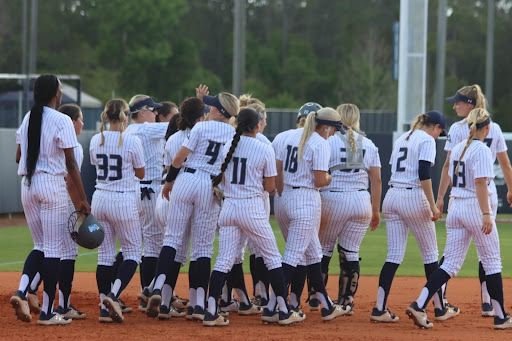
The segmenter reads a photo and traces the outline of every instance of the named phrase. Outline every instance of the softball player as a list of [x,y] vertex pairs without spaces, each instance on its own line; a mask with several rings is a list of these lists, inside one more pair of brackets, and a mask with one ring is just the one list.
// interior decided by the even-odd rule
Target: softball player
[[152,98],[146,95],[135,95],[129,102],[130,108],[130,112],[133,123],[126,128],[126,134],[133,134],[139,138],[143,146],[145,158],[145,177],[140,182],[139,216],[142,229],[143,251],[142,261],[140,267],[142,293],[139,295],[140,305],[143,309],[148,292],[144,293],[144,289],[149,286],[154,276],[156,269],[156,265],[163,240],[163,231],[157,223],[155,217],[156,193],[159,193],[161,186],[161,180],[163,165],[164,140],[169,122],[155,123],[157,113],[156,109],[161,108],[162,104],[154,102]]
[[[331,183],[320,190],[322,202],[322,217],[319,238],[323,250],[322,267],[322,274],[326,284],[328,276],[328,268],[337,238],[340,267],[339,290],[337,303],[349,307],[353,312],[353,300],[357,289],[360,272],[359,259],[359,248],[369,224],[373,232],[379,225],[380,219],[381,180],[380,172],[381,166],[378,149],[374,144],[359,131],[359,123],[360,113],[358,107],[352,104],[344,104],[337,107],[344,130],[348,133],[344,136],[337,133],[328,139],[331,152],[329,165],[333,179]],[[371,196],[368,190],[368,182],[369,178],[371,183]]]
[[[207,108],[201,100],[197,98],[189,98],[182,102],[180,110],[180,116],[177,124],[179,130],[168,139],[165,146],[164,161],[164,166],[169,169],[175,156],[178,152],[181,146],[189,136],[191,130],[196,123],[203,121]],[[176,317],[185,315],[180,311],[178,311],[170,305],[172,289],[175,287],[180,267],[187,262],[187,254],[190,237],[190,221],[187,225],[184,235],[183,243],[177,251],[175,259],[171,266],[175,268],[170,270],[162,290],[162,302],[159,309],[159,319],[167,319],[172,316]],[[171,203],[160,195],[157,195],[156,216],[158,223],[164,231],[171,208]],[[196,290],[195,283],[191,282],[189,285],[189,297],[194,300]],[[189,267],[189,274],[196,271],[196,261],[191,261]],[[195,301],[192,301],[188,308],[189,314],[191,317]],[[191,249],[191,258],[196,259],[195,249]],[[191,245],[194,247],[194,240]]]
[[[279,305],[280,314],[279,319],[280,324],[290,324],[304,320],[305,316],[288,310],[285,299],[286,293],[280,255],[273,232],[263,205],[263,190],[275,193],[275,178],[277,174],[274,153],[271,147],[260,142],[256,138],[260,123],[260,118],[258,112],[250,107],[241,110],[237,118],[237,124],[236,133],[232,141],[225,145],[222,154],[223,163],[221,169],[221,173],[213,179],[213,186],[217,186],[224,178],[224,193],[225,197],[219,219],[219,254],[210,279],[208,303],[208,310],[205,315],[203,325],[208,326],[224,326],[229,324],[228,320],[218,315],[217,304],[223,284],[239,253],[239,245],[244,232],[263,256],[269,269],[273,287],[276,297],[274,301]],[[240,314],[252,305],[244,287],[238,293],[240,300]],[[265,177],[265,189],[262,183],[262,177]]]
[[[418,243],[423,261],[427,280],[438,267],[438,252],[435,226],[434,222],[441,216],[434,202],[429,169],[435,162],[436,151],[435,140],[444,133],[446,122],[445,118],[440,112],[433,110],[418,116],[412,125],[411,130],[402,135],[394,144],[390,162],[392,174],[389,184],[390,188],[385,197],[383,204],[383,211],[386,222],[388,245],[387,259],[380,273],[376,307],[374,307],[370,317],[370,321],[391,323],[398,322],[399,318],[390,312],[386,305],[387,300],[395,273],[402,261],[405,253],[408,231],[411,230]],[[443,306],[441,294],[434,297],[436,319],[445,320],[458,314],[458,310]]]
[[[213,245],[218,215],[220,208],[213,196],[211,178],[219,172],[221,161],[219,156],[222,146],[234,136],[234,129],[229,123],[230,118],[238,114],[238,98],[225,92],[214,97],[205,95],[203,99],[204,103],[210,105],[210,121],[200,122],[196,124],[190,132],[190,136],[184,143],[174,158],[171,165],[162,194],[165,198],[169,199],[169,193],[171,189],[170,201],[172,210],[169,214],[163,246],[158,263],[153,293],[148,302],[148,316],[156,316],[162,299],[161,291],[169,272],[169,265],[175,260],[176,252],[182,245],[185,231],[190,219],[193,219],[192,234],[195,238],[196,258],[190,261],[196,261],[197,270],[190,274],[193,278],[192,282],[197,284],[196,297],[193,318],[202,320],[204,316],[205,301],[210,271],[210,262],[213,251]],[[186,158],[186,166],[180,174],[180,170]]]
[[[144,178],[144,153],[141,142],[137,137],[129,134],[123,134],[129,112],[129,107],[123,99],[114,99],[107,102],[101,117],[100,133],[93,136],[90,143],[90,156],[91,164],[95,166],[97,171],[96,190],[93,195],[92,202],[92,212],[97,220],[101,223],[105,231],[104,240],[98,250],[98,263],[96,275],[101,305],[99,322],[120,322],[124,320],[118,298],[133,276],[141,259],[141,233],[137,210],[138,195],[135,177],[140,179]],[[124,259],[119,268],[116,279],[111,287],[111,281],[113,266],[116,256],[116,235],[122,247]],[[104,122],[109,122],[109,131],[104,131]]]
[[290,134],[284,143],[285,149],[280,150],[276,163],[278,171],[283,174],[284,188],[280,200],[284,222],[288,227],[288,232],[283,260],[283,268],[287,285],[291,283],[297,265],[305,258],[312,287],[316,292],[317,296],[323,307],[321,311],[322,320],[327,321],[348,313],[348,308],[332,303],[326,292],[321,273],[321,266],[322,252],[318,237],[320,218],[321,199],[318,190],[330,183],[332,179],[331,175],[327,173],[330,154],[327,138],[333,135],[337,128],[341,129],[340,115],[333,108],[324,108],[314,112],[310,112],[307,117],[303,131],[297,130]]
[[[446,99],[448,103],[454,103],[453,107],[459,117],[463,117],[464,119],[452,125],[450,129],[445,147],[447,153],[447,157],[442,171],[437,200],[436,205],[441,212],[444,205],[444,197],[448,187],[449,181],[448,173],[450,154],[454,146],[465,139],[469,134],[469,128],[465,118],[473,108],[486,108],[486,100],[479,86],[476,84],[469,86],[465,86],[458,90],[455,96]],[[507,198],[509,205],[512,199],[512,169],[507,152],[507,147],[500,126],[492,121],[489,133],[483,142],[490,148],[494,163],[498,159],[508,189]],[[493,317],[494,313],[491,303],[485,279],[485,273],[482,266],[482,262],[479,262],[479,276],[481,287],[481,306],[482,316]],[[498,204],[497,191],[494,181],[492,181],[489,190],[491,207],[494,213],[497,213]]]
[[[296,129],[291,129],[287,131],[279,133],[272,142],[272,146],[277,156],[283,150],[287,150],[287,147],[284,143],[289,136],[295,132],[300,130],[302,132],[307,116],[310,112],[316,112],[322,108],[320,104],[313,102],[307,102],[298,111],[296,123]],[[296,267],[290,286],[290,305],[298,310],[300,305],[301,295],[304,288],[304,284],[306,280],[307,272],[305,258],[303,257]],[[281,205],[281,197],[284,187],[282,173],[278,171],[278,175],[276,179],[276,186],[278,195],[274,196],[274,214],[279,226],[285,241],[287,240],[289,221],[286,217],[283,209]],[[312,310],[318,310],[319,302],[317,298],[313,296],[309,300],[310,310],[313,305]],[[311,295],[315,295],[312,291]]]
[[77,140],[70,118],[53,109],[61,103],[62,91],[60,80],[55,75],[41,75],[34,83],[34,103],[29,113],[25,116],[21,125],[16,134],[17,151],[16,160],[19,164],[18,173],[22,178],[22,202],[30,231],[34,241],[34,248],[26,259],[18,290],[14,294],[10,300],[18,319],[28,323],[32,319],[26,296],[29,284],[33,282],[36,273],[41,273],[44,283],[43,305],[39,317],[38,324],[45,325],[69,324],[71,320],[53,311],[53,305],[58,278],[59,264],[68,215],[68,197],[65,179],[67,173],[69,191],[71,198],[76,198],[75,207],[89,214],[90,208],[85,195],[78,166],[75,160],[73,150],[77,145]]
[[470,126],[470,133],[466,140],[459,143],[451,149],[449,172],[452,185],[450,209],[446,220],[447,236],[444,264],[431,275],[417,300],[408,307],[406,312],[416,325],[422,328],[432,328],[433,324],[428,320],[425,308],[432,295],[441,288],[443,284],[456,275],[462,266],[470,244],[473,238],[485,271],[487,287],[495,313],[494,324],[494,329],[505,329],[512,328],[512,318],[504,311],[503,288],[501,270],[500,244],[495,221],[495,215],[489,202],[489,193],[494,176],[492,155],[490,149],[486,147],[485,140],[491,129],[489,114],[482,107],[471,111],[466,121]]

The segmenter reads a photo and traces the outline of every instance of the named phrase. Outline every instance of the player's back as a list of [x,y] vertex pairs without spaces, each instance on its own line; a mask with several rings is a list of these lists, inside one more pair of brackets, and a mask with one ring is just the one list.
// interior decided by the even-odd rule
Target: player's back
[[[188,128],[185,130],[180,130],[170,136],[166,143],[165,147],[164,160],[164,166],[170,166],[174,158],[178,152],[185,140],[189,137],[190,133],[190,129]],[[186,166],[186,162],[182,166]]]
[[419,165],[419,160],[427,161],[434,165],[436,153],[436,147],[434,138],[422,130],[418,129],[413,131],[408,140],[406,139],[409,135],[409,131],[398,138],[394,144],[390,162],[392,174],[389,184],[394,187],[408,188],[413,187],[420,187],[420,183],[418,171]]
[[211,175],[217,175],[220,171],[220,167],[223,160],[219,157],[223,146],[232,139],[235,133],[235,129],[227,123],[216,121],[197,122],[190,132],[190,137],[184,141],[183,146],[191,151],[187,158],[187,167],[203,171]]
[[97,173],[96,188],[104,190],[119,192],[136,191],[137,187],[134,168],[140,168],[144,167],[144,153],[140,140],[135,136],[128,134],[123,134],[122,145],[118,146],[119,142],[120,133],[116,131],[104,131],[104,144],[100,147],[101,138],[101,134],[94,135],[90,143],[90,154],[91,164],[95,165]]
[[[247,136],[241,136],[240,140],[233,154],[232,158],[225,171],[225,186],[224,193],[227,198],[237,198],[241,199],[250,198],[263,195],[263,177],[272,177],[277,175],[274,152],[271,146],[264,143],[255,138]],[[223,161],[231,148],[231,142],[228,142],[224,147],[222,154]]]

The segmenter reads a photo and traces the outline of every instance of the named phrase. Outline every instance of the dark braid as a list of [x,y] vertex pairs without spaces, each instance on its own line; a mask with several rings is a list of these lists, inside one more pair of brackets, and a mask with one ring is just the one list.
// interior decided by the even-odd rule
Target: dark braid
[[43,107],[46,105],[56,96],[59,89],[59,81],[57,77],[53,75],[42,75],[36,79],[34,86],[34,103],[31,108],[28,129],[28,144],[26,160],[26,170],[27,168],[26,180],[29,186],[31,183],[31,179],[35,171],[40,149],[40,143]]
[[169,122],[165,137],[166,142],[169,138],[171,136],[178,131],[178,129],[177,122],[180,116],[180,114],[175,114],[177,115],[173,115]]
[[233,138],[232,143],[224,161],[221,167],[221,173],[212,179],[213,187],[217,186],[222,180],[223,175],[227,167],[230,162],[238,144],[240,140],[241,135],[245,132],[251,132],[254,127],[259,123],[259,114],[254,108],[244,107],[237,116],[236,121],[237,125],[236,132]]
[[186,130],[187,128],[192,129],[197,120],[202,116],[202,112],[205,106],[201,99],[195,97],[191,98],[188,98],[183,101],[180,106],[180,116],[177,122],[178,130]]

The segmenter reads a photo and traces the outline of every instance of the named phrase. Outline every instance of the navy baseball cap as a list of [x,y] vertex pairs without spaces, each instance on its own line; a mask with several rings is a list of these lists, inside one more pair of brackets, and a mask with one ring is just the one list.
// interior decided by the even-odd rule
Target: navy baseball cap
[[162,104],[158,103],[157,103],[150,97],[148,98],[143,100],[136,103],[132,106],[130,108],[130,112],[132,113],[140,111],[144,106],[156,108],[159,108],[163,106]]
[[227,110],[222,106],[219,99],[219,95],[213,96],[205,95],[204,94],[203,99],[204,104],[215,107],[216,108],[221,112],[221,114],[227,118],[231,118],[231,116]]
[[456,95],[445,99],[447,103],[452,103],[461,102],[468,103],[474,105],[476,105],[476,99],[472,99],[468,97],[463,95],[459,92],[457,92]]
[[425,122],[427,122],[435,124],[439,124],[440,126],[443,130],[440,136],[446,136],[446,119],[441,112],[440,112],[436,110],[432,110],[425,113],[429,116],[425,119]]

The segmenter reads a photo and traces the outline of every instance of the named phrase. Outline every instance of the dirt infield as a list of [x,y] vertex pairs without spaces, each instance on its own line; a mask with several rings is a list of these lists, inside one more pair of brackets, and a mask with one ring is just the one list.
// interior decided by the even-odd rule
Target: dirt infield
[[[229,317],[231,326],[225,327],[207,328],[196,322],[191,322],[182,318],[163,321],[148,318],[136,310],[139,278],[137,273],[122,296],[126,303],[135,309],[134,313],[125,315],[125,321],[121,324],[111,324],[107,325],[99,323],[98,297],[94,273],[76,273],[72,303],[89,315],[85,321],[74,321],[70,326],[50,327],[37,326],[35,319],[30,324],[17,321],[9,302],[9,298],[17,287],[20,274],[15,272],[1,272],[0,277],[0,339],[21,340],[92,340],[96,339],[109,340],[178,339],[211,340],[331,340],[345,339],[350,340],[463,340],[481,340],[485,339],[502,340],[512,340],[512,331],[493,331],[492,326],[492,319],[480,317],[479,304],[480,297],[478,279],[458,278],[451,281],[448,291],[450,301],[458,305],[463,313],[454,319],[443,323],[435,322],[434,330],[421,330],[414,326],[404,313],[405,309],[411,301],[417,297],[425,280],[418,277],[396,277],[387,306],[400,317],[400,322],[392,325],[377,324],[369,322],[369,314],[375,302],[378,277],[362,277],[356,300],[355,314],[326,323],[321,322],[319,312],[311,312],[305,307],[307,318],[304,323],[290,327],[263,325],[257,316],[244,317],[233,314]],[[180,275],[177,292],[181,296],[187,297],[186,276]],[[328,292],[336,293],[337,276],[330,276]],[[507,279],[504,283],[505,295],[512,292],[512,279]],[[246,280],[249,286],[251,276],[247,276]],[[431,306],[429,304],[429,314],[433,315]]]

